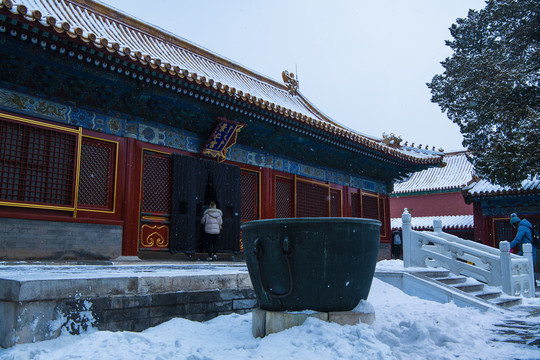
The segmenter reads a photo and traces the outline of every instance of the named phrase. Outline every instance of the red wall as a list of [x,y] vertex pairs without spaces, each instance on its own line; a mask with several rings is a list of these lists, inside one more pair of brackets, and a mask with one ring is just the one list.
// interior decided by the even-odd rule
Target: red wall
[[390,200],[390,214],[391,218],[397,218],[402,216],[404,208],[407,208],[412,215],[417,217],[422,216],[470,215],[473,215],[473,206],[465,203],[461,192],[454,192],[450,193],[446,193],[391,197]]
[[493,241],[492,230],[491,232],[488,219],[484,217],[480,203],[473,203],[474,209],[474,224],[476,225],[474,228],[474,240],[481,243],[486,245],[493,246]]

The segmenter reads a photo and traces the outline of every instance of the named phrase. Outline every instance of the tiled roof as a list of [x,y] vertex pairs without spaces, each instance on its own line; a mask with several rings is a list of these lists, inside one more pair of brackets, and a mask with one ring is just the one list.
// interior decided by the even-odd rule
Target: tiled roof
[[[412,228],[416,230],[424,230],[433,228],[433,220],[440,219],[442,222],[443,229],[472,229],[474,226],[474,222],[473,215],[456,215],[454,216],[438,216],[416,217],[412,217],[411,222]],[[402,218],[391,218],[391,226],[392,230],[401,230],[402,226]]]
[[406,181],[395,183],[394,188],[394,194],[399,194],[429,191],[436,191],[454,189],[459,189],[469,184],[473,179],[473,166],[468,160],[465,152],[446,154],[443,159],[446,164],[444,167],[430,168],[415,173]]
[[485,180],[480,180],[476,182],[471,184],[467,187],[463,189],[464,196],[471,196],[475,197],[488,196],[507,195],[516,194],[521,194],[540,193],[540,177],[536,177],[531,180],[526,180],[522,181],[522,185],[518,188],[514,188],[506,186],[494,185],[489,182]]
[[281,114],[313,128],[380,152],[388,156],[417,164],[440,165],[442,153],[434,151],[419,152],[409,148],[388,146],[379,139],[348,129],[326,116],[299,93],[293,77],[288,79],[284,71],[284,84],[268,78],[177,36],[141,21],[98,2],[87,0],[0,0],[0,12],[14,16],[24,22],[36,24],[60,36],[83,42],[88,46],[116,57],[163,73],[169,76],[178,77],[222,93],[266,110]]

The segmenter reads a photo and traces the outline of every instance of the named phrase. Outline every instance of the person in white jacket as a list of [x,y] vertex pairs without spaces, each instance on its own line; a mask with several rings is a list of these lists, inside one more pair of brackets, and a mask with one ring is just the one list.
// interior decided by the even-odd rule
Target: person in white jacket
[[220,233],[222,226],[223,221],[222,218],[222,211],[216,208],[216,204],[212,201],[209,208],[205,210],[202,217],[201,222],[204,226],[205,235],[208,254],[208,260],[216,260],[217,256],[215,252],[215,245]]

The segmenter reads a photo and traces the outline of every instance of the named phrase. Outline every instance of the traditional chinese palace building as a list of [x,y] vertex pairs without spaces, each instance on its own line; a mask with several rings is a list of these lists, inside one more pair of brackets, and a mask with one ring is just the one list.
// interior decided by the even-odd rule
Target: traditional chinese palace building
[[91,0],[0,0],[0,247],[0,259],[108,259],[123,255],[143,257],[147,254],[192,254],[201,251],[200,218],[209,201],[215,201],[224,214],[223,232],[218,247],[220,252],[241,253],[240,222],[281,217],[364,217],[381,220],[381,242],[390,241],[389,197],[394,181],[414,172],[442,164],[442,153],[399,145],[399,141],[385,141],[349,130],[323,114],[300,93],[294,75],[284,71],[283,82],[270,79],[185,40]]

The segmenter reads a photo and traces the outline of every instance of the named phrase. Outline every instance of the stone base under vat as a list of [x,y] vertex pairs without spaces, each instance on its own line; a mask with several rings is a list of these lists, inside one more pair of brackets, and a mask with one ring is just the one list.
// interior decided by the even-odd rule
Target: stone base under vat
[[269,311],[258,308],[253,310],[252,315],[252,330],[253,336],[261,338],[267,335],[285,330],[295,326],[299,326],[303,324],[307,318],[312,317],[329,322],[333,322],[342,325],[355,325],[360,323],[364,323],[370,325],[375,321],[375,313],[371,312],[367,313],[354,311],[334,312],[293,312]]

